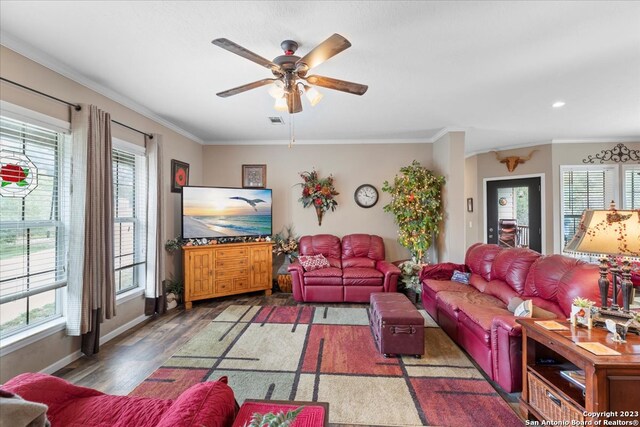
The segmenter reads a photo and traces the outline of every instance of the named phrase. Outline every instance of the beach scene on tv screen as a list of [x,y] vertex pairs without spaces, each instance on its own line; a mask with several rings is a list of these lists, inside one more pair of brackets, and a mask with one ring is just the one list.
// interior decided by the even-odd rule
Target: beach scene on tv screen
[[223,188],[183,187],[183,238],[207,238],[241,236],[265,236],[271,234],[272,216],[272,205],[271,190],[255,189],[257,190]]

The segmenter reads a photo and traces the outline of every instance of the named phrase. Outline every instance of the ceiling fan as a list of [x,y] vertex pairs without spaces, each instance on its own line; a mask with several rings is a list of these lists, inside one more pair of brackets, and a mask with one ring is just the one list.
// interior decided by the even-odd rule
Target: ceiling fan
[[369,86],[317,75],[307,75],[308,71],[334,56],[350,47],[351,43],[345,38],[338,34],[333,34],[301,58],[295,55],[298,45],[297,41],[285,40],[280,44],[285,53],[270,61],[225,38],[213,39],[213,44],[245,58],[271,70],[275,78],[267,78],[218,93],[217,95],[224,98],[253,89],[267,85],[274,84],[269,93],[276,98],[276,109],[293,113],[302,112],[301,93],[304,92],[312,105],[316,105],[323,96],[310,84],[357,95],[363,95],[367,90]]

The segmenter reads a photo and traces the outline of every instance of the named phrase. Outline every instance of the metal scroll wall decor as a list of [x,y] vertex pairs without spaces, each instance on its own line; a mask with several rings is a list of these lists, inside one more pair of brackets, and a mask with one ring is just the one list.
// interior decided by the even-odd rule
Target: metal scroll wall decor
[[595,160],[599,160],[601,164],[607,161],[613,161],[617,163],[623,163],[629,161],[636,161],[640,162],[640,150],[631,150],[622,143],[618,143],[612,150],[601,150],[601,154],[592,155],[588,155],[586,159],[583,159],[583,163],[595,163]]

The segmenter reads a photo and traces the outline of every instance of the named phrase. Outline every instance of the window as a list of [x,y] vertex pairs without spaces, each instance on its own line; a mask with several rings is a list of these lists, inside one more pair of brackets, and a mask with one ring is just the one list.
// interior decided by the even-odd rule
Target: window
[[[4,116],[0,120],[0,154],[2,161],[0,208],[0,334],[4,337],[60,316],[62,312],[60,288],[66,286],[66,252],[67,244],[66,221],[70,176],[70,155],[68,141],[64,134]],[[31,179],[37,180],[37,187],[29,183]],[[23,190],[31,190],[26,196]]]
[[622,167],[623,181],[623,209],[640,209],[640,165],[625,165]]
[[114,237],[114,261],[116,293],[122,293],[132,289],[144,286],[146,257],[146,159],[142,148],[114,139],[113,159]]
[[564,248],[570,239],[574,236],[584,209],[603,209],[608,208],[611,201],[617,201],[619,192],[618,181],[618,166],[561,166],[561,210],[562,232],[562,248]]

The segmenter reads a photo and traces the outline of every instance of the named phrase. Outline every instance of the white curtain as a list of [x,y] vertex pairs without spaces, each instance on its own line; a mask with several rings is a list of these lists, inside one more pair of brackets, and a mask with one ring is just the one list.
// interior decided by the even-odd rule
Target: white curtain
[[164,313],[166,308],[165,303],[163,283],[164,277],[164,210],[163,195],[164,191],[163,162],[161,136],[153,133],[153,138],[145,137],[148,172],[148,180],[147,184],[148,194],[147,223],[147,247],[145,299],[145,314]]
[[68,263],[68,272],[66,312],[67,335],[80,336],[82,304],[85,228],[86,182],[87,169],[86,164],[87,152],[88,114],[83,114],[89,107],[82,103],[80,112],[71,108],[71,129],[72,145],[71,186],[70,207],[69,240],[67,259]]

